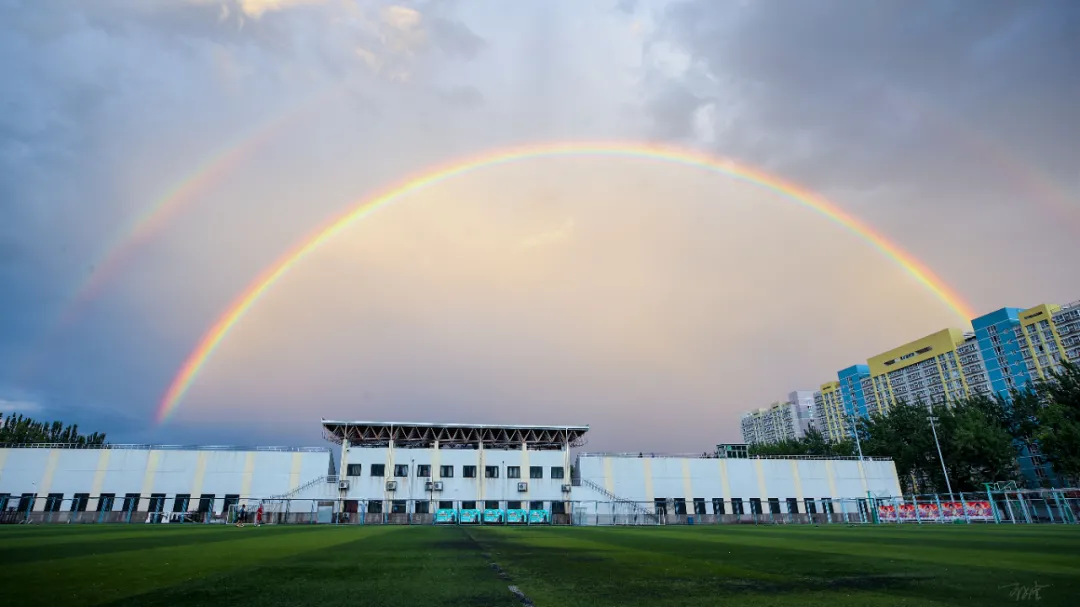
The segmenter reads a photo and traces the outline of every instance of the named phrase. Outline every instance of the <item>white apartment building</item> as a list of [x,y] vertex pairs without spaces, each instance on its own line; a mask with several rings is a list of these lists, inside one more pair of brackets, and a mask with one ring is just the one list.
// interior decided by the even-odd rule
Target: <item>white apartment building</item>
[[746,444],[766,444],[802,438],[813,423],[814,393],[809,391],[795,391],[790,393],[788,402],[777,402],[767,407],[744,414],[741,420],[741,425],[743,440]]
[[788,394],[788,402],[795,405],[798,419],[798,437],[804,436],[809,429],[816,428],[814,391],[794,391]]

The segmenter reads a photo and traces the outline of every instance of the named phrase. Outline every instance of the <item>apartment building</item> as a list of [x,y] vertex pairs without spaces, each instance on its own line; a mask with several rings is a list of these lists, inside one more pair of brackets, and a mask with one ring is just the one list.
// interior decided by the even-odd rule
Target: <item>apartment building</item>
[[967,333],[955,328],[948,328],[890,350],[868,359],[869,381],[865,384],[873,398],[867,398],[869,414],[886,414],[895,402],[949,403],[957,399],[990,392],[990,385],[975,333]]
[[813,423],[813,393],[808,391],[790,392],[788,402],[776,402],[767,407],[744,414],[741,420],[743,442],[747,444],[766,444],[802,438]]

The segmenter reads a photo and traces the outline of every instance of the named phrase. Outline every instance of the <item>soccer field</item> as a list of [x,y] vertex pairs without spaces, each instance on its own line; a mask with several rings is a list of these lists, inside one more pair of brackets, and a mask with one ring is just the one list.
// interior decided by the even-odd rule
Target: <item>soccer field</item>
[[15,606],[149,605],[363,606],[520,605],[527,600],[538,606],[729,605],[998,605],[1016,602],[1075,606],[1080,592],[1080,526],[761,526],[584,528],[245,526],[164,525],[152,526],[53,526],[0,528],[0,589],[4,604]]

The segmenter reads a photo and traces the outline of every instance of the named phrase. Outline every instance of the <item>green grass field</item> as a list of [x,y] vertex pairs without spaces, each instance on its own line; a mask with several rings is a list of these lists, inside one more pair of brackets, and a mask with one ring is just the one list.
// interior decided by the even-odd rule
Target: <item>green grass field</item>
[[1080,526],[732,526],[583,528],[246,526],[161,525],[89,526],[0,527],[0,598],[12,607],[105,605],[410,606],[509,606],[523,603],[508,587],[515,586],[537,606],[721,605],[861,606],[870,605],[999,605],[1016,602],[1076,606],[1080,595]]

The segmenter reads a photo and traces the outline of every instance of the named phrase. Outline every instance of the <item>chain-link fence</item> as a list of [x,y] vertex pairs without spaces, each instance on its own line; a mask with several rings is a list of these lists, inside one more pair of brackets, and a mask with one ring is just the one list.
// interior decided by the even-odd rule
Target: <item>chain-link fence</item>
[[1080,519],[1080,488],[1031,491],[1017,490],[887,497],[875,496],[847,498],[659,498],[649,502],[618,501],[500,501],[349,499],[264,499],[231,495],[225,497],[153,494],[148,496],[129,494],[124,496],[79,494],[73,497],[0,494],[0,524],[236,524],[240,523],[358,525],[572,525],[589,526],[763,524],[928,524],[957,523],[1010,524],[1077,524]]

